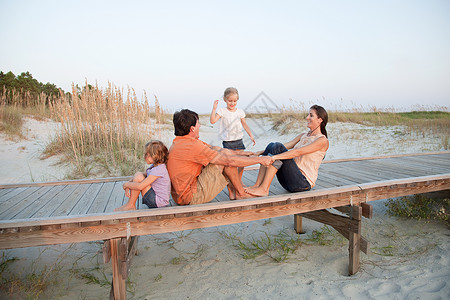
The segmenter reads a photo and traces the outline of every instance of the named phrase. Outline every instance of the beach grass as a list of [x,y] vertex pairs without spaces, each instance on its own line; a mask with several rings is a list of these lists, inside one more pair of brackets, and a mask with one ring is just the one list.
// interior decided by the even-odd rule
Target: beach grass
[[2,132],[12,139],[17,138],[24,138],[22,133],[23,117],[21,112],[13,107],[2,105],[0,105],[0,132]]
[[221,236],[225,239],[231,240],[235,248],[241,251],[242,258],[247,259],[255,259],[262,256],[270,258],[271,261],[279,263],[287,261],[292,254],[303,244],[299,236],[286,230],[282,230],[276,234],[272,234],[264,231],[261,236],[256,237],[252,236],[249,240],[243,240],[236,235],[220,232]]
[[439,220],[445,222],[450,226],[450,200],[447,194],[443,196],[440,192],[433,194],[420,194],[389,199],[384,203],[388,210],[387,211],[390,215],[400,217],[417,219],[418,220]]
[[66,259],[67,253],[72,248],[72,244],[59,254],[52,264],[46,265],[42,267],[37,266],[40,261],[40,256],[49,248],[46,248],[40,252],[39,256],[35,259],[33,261],[28,269],[22,271],[18,270],[14,264],[20,259],[14,257],[10,257],[3,252],[0,258],[0,288],[5,295],[8,295],[9,299],[43,299],[46,292],[50,286],[55,286],[60,282],[63,277],[63,261]]
[[[328,110],[328,123],[334,123],[338,122],[347,123],[354,123],[369,126],[402,126],[404,132],[414,136],[423,137],[430,135],[441,139],[441,147],[444,151],[449,149],[450,126],[450,114],[447,107],[419,107],[420,110],[408,112],[395,111],[394,109],[378,109],[372,106],[367,108],[361,107],[350,109],[337,108]],[[287,134],[303,128],[308,111],[303,103],[289,106],[282,106],[278,113],[248,114],[247,117],[256,118],[268,118],[272,124],[272,128],[276,130],[281,134]]]
[[122,90],[111,84],[104,90],[97,87],[85,88],[79,94],[74,85],[72,94],[62,97],[56,102],[52,102],[50,106],[52,114],[52,118],[60,122],[61,126],[53,141],[46,148],[44,154],[48,156],[62,154],[66,160],[75,166],[71,178],[85,178],[91,176],[126,176],[131,175],[138,170],[142,170],[146,164],[143,159],[144,145],[152,138],[158,125],[163,122],[162,110],[156,98],[155,105],[151,106],[145,94],[143,99],[139,100],[134,90],[129,88],[125,99]]

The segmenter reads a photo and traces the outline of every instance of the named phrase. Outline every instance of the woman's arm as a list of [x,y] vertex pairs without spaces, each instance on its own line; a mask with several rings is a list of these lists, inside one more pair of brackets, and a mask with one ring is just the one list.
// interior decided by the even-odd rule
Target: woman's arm
[[[304,133],[303,133],[299,135],[292,140],[284,144],[283,144],[286,148],[287,149],[292,149],[300,140]],[[253,152],[254,154],[258,156],[263,154],[264,152],[264,150],[259,151]]]
[[245,118],[241,118],[241,122],[244,129],[246,131],[253,143],[254,146],[256,143],[256,142],[247,123],[246,122]]
[[297,136],[292,140],[284,144],[284,145],[286,148],[287,149],[291,149],[299,142],[301,138],[305,133],[303,133]]
[[129,181],[124,183],[123,186],[124,189],[128,188],[129,189],[142,191],[144,189],[148,186],[150,186],[154,181],[160,177],[160,176],[149,175],[141,182],[133,182]]
[[289,159],[297,157],[303,155],[311,153],[322,150],[322,151],[326,151],[328,148],[329,144],[328,140],[324,137],[320,137],[312,143],[302,147],[295,149],[279,154],[273,156],[274,159]]
[[219,100],[215,100],[214,102],[212,111],[210,117],[210,123],[213,124],[217,122],[221,117],[221,116],[216,113],[217,108]]

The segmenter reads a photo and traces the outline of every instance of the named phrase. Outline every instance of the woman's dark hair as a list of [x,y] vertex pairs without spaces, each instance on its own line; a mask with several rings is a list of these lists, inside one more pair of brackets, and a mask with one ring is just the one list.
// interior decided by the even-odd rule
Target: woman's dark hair
[[198,114],[190,110],[186,109],[182,109],[181,111],[178,111],[174,113],[173,118],[173,122],[175,130],[175,136],[184,136],[188,134],[189,134],[191,126],[196,126],[196,125],[198,118]]
[[322,121],[320,125],[321,132],[328,138],[327,134],[326,127],[328,120],[328,114],[326,110],[321,106],[317,105],[314,105],[309,108],[312,109],[316,111],[318,117],[322,119]]

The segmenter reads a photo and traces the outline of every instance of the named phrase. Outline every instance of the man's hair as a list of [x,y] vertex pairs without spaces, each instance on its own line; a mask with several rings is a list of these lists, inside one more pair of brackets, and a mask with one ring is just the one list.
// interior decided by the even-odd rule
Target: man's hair
[[175,130],[175,136],[184,136],[188,134],[189,134],[191,126],[196,126],[197,120],[199,119],[197,113],[187,109],[183,109],[180,111],[178,111],[174,113],[173,118],[173,122]]

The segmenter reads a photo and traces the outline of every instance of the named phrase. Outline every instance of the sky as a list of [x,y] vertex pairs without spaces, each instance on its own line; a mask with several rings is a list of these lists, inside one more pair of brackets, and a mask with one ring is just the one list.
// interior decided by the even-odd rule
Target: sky
[[98,1],[47,1],[0,0],[0,70],[4,72],[12,71],[15,75],[28,71],[40,82],[50,82],[70,92],[72,84],[84,85],[86,81],[105,89],[111,83],[125,90],[132,87],[140,99],[145,91],[149,98],[157,97],[162,107],[171,112],[187,107],[200,113],[210,113],[214,99],[221,99],[224,89],[232,85],[240,91],[239,108],[249,108],[262,94],[278,107],[317,104],[329,109],[346,110],[379,108],[405,110],[450,107],[450,1],[446,0],[312,1]]

